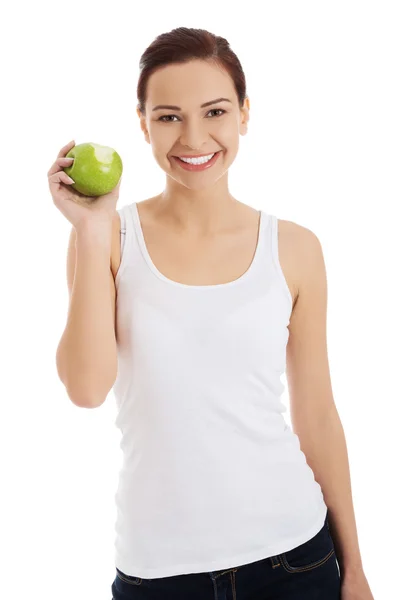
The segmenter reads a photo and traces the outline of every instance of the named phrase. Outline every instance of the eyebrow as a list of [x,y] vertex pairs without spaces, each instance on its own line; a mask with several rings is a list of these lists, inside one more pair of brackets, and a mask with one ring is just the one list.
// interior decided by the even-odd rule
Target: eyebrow
[[[174,105],[157,105],[151,110],[154,111],[161,109],[169,109],[173,110],[182,111],[181,107]],[[222,98],[215,99],[202,104],[200,108],[206,107],[223,101],[232,103],[232,101],[227,98],[226,98],[220,97]]]

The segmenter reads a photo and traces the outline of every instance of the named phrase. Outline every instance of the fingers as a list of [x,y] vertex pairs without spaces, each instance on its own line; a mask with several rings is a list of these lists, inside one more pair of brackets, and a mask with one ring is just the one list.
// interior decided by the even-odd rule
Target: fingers
[[50,176],[66,167],[68,167],[72,165],[74,161],[74,157],[62,157],[56,159],[48,173],[48,176]]
[[[47,174],[49,176],[53,175],[54,173],[58,171],[62,168],[66,166],[70,166],[72,164],[73,160],[66,159],[66,154],[72,149],[75,144],[74,140],[73,140],[63,147],[58,154],[57,158],[49,170]],[[69,162],[58,162],[65,159]]]
[[63,183],[67,185],[71,185],[75,181],[73,179],[69,177],[66,172],[62,170],[57,172],[56,172],[49,176],[49,182],[50,184],[55,183]]
[[73,140],[70,142],[62,148],[61,149],[58,155],[58,157],[62,157],[66,155],[69,151],[75,144],[75,141]]

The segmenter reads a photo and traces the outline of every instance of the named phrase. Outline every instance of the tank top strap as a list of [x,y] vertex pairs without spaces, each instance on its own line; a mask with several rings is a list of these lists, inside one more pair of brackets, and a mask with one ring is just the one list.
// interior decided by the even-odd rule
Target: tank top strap
[[256,255],[254,258],[254,270],[258,272],[254,274],[258,277],[264,278],[268,271],[268,264],[271,260],[271,220],[272,216],[261,209],[260,212],[260,221],[258,238],[256,251]]
[[271,256],[271,260],[278,278],[280,282],[282,290],[288,302],[291,311],[293,301],[291,293],[284,273],[282,267],[279,256],[279,228],[277,215],[271,214],[269,220],[269,245]]
[[135,225],[132,213],[132,208],[135,204],[133,203],[124,206],[117,211],[120,217],[120,256],[121,254],[120,265],[115,280],[116,285],[118,286],[122,274],[125,270],[127,266],[137,262],[140,257],[140,253]]
[[124,250],[126,235],[126,207],[117,210],[118,213],[120,217],[120,241],[121,257],[122,257]]
[[278,220],[276,215],[267,213],[261,210],[262,213],[262,217],[259,236],[260,236],[259,244],[260,246],[260,261],[263,262],[262,268],[265,268],[265,264],[266,262],[274,267],[279,266],[278,253]]

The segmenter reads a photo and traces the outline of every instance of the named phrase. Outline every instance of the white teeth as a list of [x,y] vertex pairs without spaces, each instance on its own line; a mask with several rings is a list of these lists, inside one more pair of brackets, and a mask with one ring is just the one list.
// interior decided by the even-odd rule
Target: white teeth
[[192,164],[202,164],[208,162],[213,157],[215,153],[207,156],[196,158],[185,158],[179,157],[180,159],[181,160],[187,163]]

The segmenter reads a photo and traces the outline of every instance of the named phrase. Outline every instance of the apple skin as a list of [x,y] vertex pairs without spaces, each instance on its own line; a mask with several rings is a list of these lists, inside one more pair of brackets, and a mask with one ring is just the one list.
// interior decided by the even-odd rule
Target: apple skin
[[76,145],[67,153],[66,157],[73,157],[75,162],[69,167],[65,167],[64,171],[76,182],[70,185],[83,195],[95,197],[107,194],[113,190],[117,185],[122,175],[123,169],[122,161],[120,156],[113,148],[91,142]]

